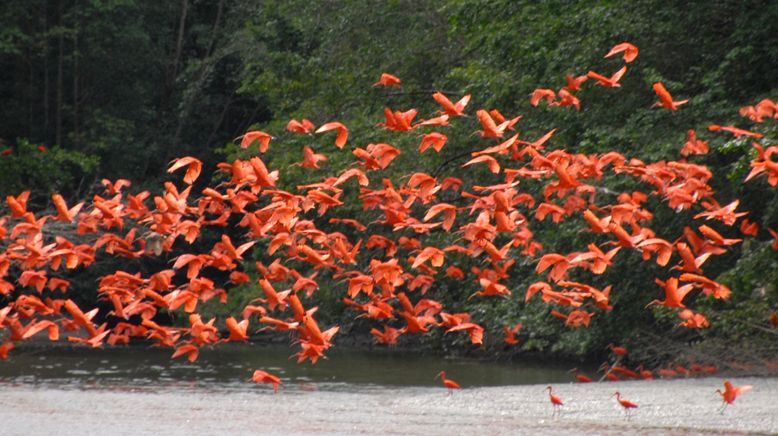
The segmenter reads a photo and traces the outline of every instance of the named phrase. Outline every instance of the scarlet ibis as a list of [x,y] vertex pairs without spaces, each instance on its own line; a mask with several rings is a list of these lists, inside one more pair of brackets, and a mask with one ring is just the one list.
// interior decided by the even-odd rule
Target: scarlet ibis
[[458,383],[453,380],[446,378],[446,374],[445,371],[441,371],[436,375],[435,379],[440,378],[444,386],[448,389],[450,394],[454,389],[460,389],[461,387]]

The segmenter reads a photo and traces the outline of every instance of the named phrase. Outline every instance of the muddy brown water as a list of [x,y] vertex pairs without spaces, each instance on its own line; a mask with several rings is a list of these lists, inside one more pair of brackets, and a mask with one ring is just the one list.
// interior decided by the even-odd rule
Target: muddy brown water
[[[167,435],[318,434],[478,435],[487,434],[778,434],[778,378],[733,378],[733,383],[755,385],[722,413],[718,412],[721,401],[715,390],[723,385],[722,377],[586,384],[570,383],[569,364],[502,363],[444,359],[401,352],[381,351],[333,350],[326,362],[299,365],[288,358],[294,351],[286,347],[237,346],[206,351],[197,362],[170,361],[168,350],[126,348],[99,350],[54,348],[21,350],[0,365],[0,435],[122,435],[163,434]],[[284,384],[276,395],[268,386],[246,382],[256,367],[281,375]],[[463,385],[463,389],[450,393],[431,378],[443,369]],[[544,387],[550,383],[566,403],[555,417]],[[617,390],[640,406],[628,418],[612,394]]]
[[471,359],[451,359],[383,348],[370,350],[336,347],[328,351],[326,359],[321,359],[314,365],[309,362],[298,364],[293,355],[298,349],[282,345],[225,344],[212,349],[204,348],[195,362],[190,363],[183,357],[171,360],[172,350],[149,347],[118,347],[102,349],[63,347],[35,347],[13,351],[9,360],[5,362],[0,361],[0,381],[77,387],[146,386],[196,387],[219,389],[253,389],[253,385],[246,383],[255,369],[264,370],[280,376],[286,389],[309,389],[313,386],[320,390],[348,390],[353,386],[438,386],[441,382],[434,377],[443,369],[449,377],[467,386],[491,386],[565,382],[573,379],[567,371],[573,366],[568,363],[531,362],[517,363],[486,361]]

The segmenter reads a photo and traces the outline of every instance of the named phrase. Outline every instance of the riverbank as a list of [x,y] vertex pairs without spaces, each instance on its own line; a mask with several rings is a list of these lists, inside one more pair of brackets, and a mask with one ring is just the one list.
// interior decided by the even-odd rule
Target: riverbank
[[[778,433],[778,378],[740,378],[731,380],[737,385],[752,384],[755,389],[744,394],[722,414],[717,413],[722,400],[714,391],[724,383],[720,378],[689,379],[554,385],[555,391],[566,402],[560,414],[554,418],[544,385],[465,388],[449,394],[443,388],[409,387],[350,386],[333,389],[314,384],[284,385],[276,395],[265,385],[249,390],[162,388],[73,389],[49,385],[6,384],[2,386],[0,417],[5,435],[71,435],[98,434],[127,435],[150,434],[182,435],[211,434],[400,434],[405,435],[458,434],[557,434],[562,431],[593,434],[687,434]],[[617,390],[640,405],[628,421],[612,395]]]

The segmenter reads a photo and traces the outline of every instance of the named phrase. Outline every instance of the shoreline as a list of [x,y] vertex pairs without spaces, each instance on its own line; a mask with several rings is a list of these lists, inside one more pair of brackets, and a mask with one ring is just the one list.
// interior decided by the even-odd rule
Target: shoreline
[[[737,385],[754,384],[754,389],[744,394],[722,414],[717,413],[722,400],[715,392],[724,382],[720,377],[689,379],[554,385],[554,391],[566,402],[558,416],[552,418],[552,409],[543,385],[530,385],[465,388],[449,394],[444,388],[412,387],[353,386],[348,390],[331,390],[316,384],[283,385],[277,395],[269,387],[259,385],[248,391],[231,391],[207,388],[176,389],[166,388],[146,388],[86,389],[8,384],[3,386],[0,414],[5,435],[49,434],[76,435],[101,433],[190,435],[201,434],[552,434],[568,431],[580,434],[727,434],[778,433],[778,408],[774,402],[778,395],[778,378],[740,378],[731,380]],[[611,394],[617,390],[640,405],[628,420]]]
[[[491,349],[481,349],[458,347],[441,349],[425,346],[417,341],[395,346],[385,346],[372,343],[372,335],[348,334],[337,339],[329,353],[336,354],[342,350],[346,352],[358,352],[394,355],[400,356],[412,354],[455,361],[459,360],[505,364],[519,363],[546,364],[593,370],[607,360],[603,359],[583,359],[566,355],[520,350],[507,354],[496,353]],[[710,374],[696,373],[687,375],[679,374],[674,377],[662,377],[656,373],[657,369],[670,367],[687,360],[683,355],[674,360],[667,361],[661,366],[652,369],[655,378],[667,380],[712,376],[725,377],[778,377],[778,357],[769,361],[754,358],[743,353],[742,362],[718,360],[717,372]],[[13,359],[14,353],[37,353],[48,349],[67,350],[87,350],[136,349],[140,351],[150,349],[163,350],[143,341],[134,342],[128,345],[105,346],[95,349],[61,340],[54,343],[44,339],[21,342],[11,353],[8,359]],[[252,336],[248,342],[219,344],[205,349],[213,350],[246,345],[259,348],[289,346],[290,355],[297,351],[285,335],[273,334],[265,334]],[[695,355],[690,348],[687,355]],[[605,376],[601,373],[595,377]],[[632,368],[633,364],[626,367]]]

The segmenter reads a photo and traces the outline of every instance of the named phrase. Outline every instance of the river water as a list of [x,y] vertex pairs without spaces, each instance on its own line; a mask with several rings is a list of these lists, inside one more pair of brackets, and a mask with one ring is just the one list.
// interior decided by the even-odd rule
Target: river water
[[[8,361],[0,362],[0,435],[216,435],[269,434],[286,435],[397,434],[401,435],[562,434],[778,434],[778,378],[732,378],[735,385],[754,385],[722,413],[717,412],[722,401],[715,391],[723,385],[722,377],[580,384],[570,382],[569,365],[502,363],[444,359],[388,350],[363,351],[336,349],[316,365],[295,363],[290,348],[243,345],[206,350],[196,363],[169,360],[169,350],[138,348],[91,349],[49,348],[17,350]],[[280,375],[284,383],[275,395],[270,387],[247,381],[254,369],[263,369]],[[450,393],[432,378],[443,369],[464,388]],[[627,418],[612,394],[617,390],[640,406]],[[566,404],[554,416],[545,388],[550,383]]]
[[464,386],[494,386],[566,382],[574,379],[568,371],[571,364],[543,362],[514,363],[459,359],[452,360],[418,353],[381,348],[372,350],[335,348],[328,351],[327,359],[319,360],[314,366],[308,362],[298,364],[292,355],[296,350],[284,345],[254,346],[247,344],[226,344],[212,349],[204,348],[195,362],[190,363],[183,357],[174,360],[170,358],[172,350],[152,347],[117,347],[102,349],[94,349],[83,347],[47,347],[13,350],[7,363],[0,361],[0,382],[5,382],[93,388],[129,385],[136,387],[155,386],[225,389],[254,389],[253,383],[246,383],[255,369],[261,369],[280,376],[285,390],[349,390],[353,387],[378,386],[438,386],[442,383],[434,377],[442,370]]

